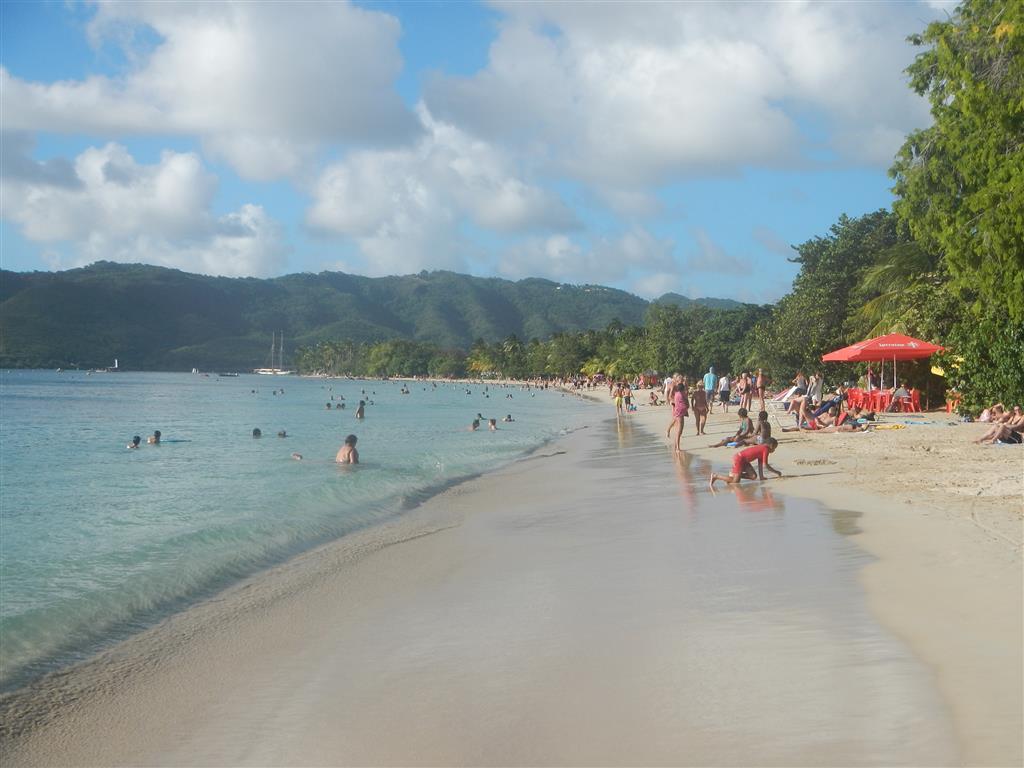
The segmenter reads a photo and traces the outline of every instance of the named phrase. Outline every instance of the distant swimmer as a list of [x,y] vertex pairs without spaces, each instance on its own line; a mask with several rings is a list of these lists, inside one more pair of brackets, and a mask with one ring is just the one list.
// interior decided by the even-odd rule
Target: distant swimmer
[[469,428],[469,431],[475,431],[479,429],[480,423],[481,423],[479,419],[474,419]]
[[262,437],[262,433],[260,429],[255,427],[252,431],[252,436],[255,440]]
[[356,419],[363,419],[365,415],[365,401],[360,400],[355,415]]
[[327,410],[331,410],[332,409],[332,405],[331,402],[327,402],[326,404],[326,408]]
[[295,452],[291,454],[291,458],[294,460],[300,461],[304,458],[303,457],[300,453]]
[[509,422],[513,422],[514,420],[511,415],[512,414],[509,414],[504,417],[502,421],[507,423]]
[[488,421],[489,430],[492,431],[497,431],[496,420],[497,419],[491,418]]
[[137,435],[132,438],[130,443],[125,446],[129,449],[137,449],[140,447],[141,437]]
[[336,462],[343,464],[359,464],[359,455],[356,446],[358,437],[352,433],[346,437],[343,445],[339,450],[336,456]]
[[281,430],[277,432],[277,437],[280,438],[286,438],[287,436],[286,430]]
[[155,445],[160,443],[161,435],[160,430],[155,430],[153,434],[147,438],[147,443]]

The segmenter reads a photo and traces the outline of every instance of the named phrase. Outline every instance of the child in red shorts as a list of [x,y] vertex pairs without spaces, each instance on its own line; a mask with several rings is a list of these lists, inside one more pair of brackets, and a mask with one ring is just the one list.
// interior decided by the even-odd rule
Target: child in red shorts
[[[751,446],[738,451],[734,454],[731,472],[728,476],[722,476],[712,473],[710,478],[709,487],[713,488],[716,480],[723,480],[728,484],[738,483],[742,479],[756,479],[765,480],[764,468],[768,469],[776,475],[781,477],[782,473],[771,466],[768,462],[768,455],[776,450],[778,443],[775,438],[770,438],[765,444]],[[753,468],[753,463],[756,459],[758,466],[756,475]]]

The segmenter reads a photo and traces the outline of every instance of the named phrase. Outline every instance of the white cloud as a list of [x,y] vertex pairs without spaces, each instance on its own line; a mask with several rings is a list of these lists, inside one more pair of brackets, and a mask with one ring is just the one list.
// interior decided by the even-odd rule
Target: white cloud
[[[100,259],[151,263],[210,274],[237,276],[246,275],[265,276],[280,273],[287,251],[281,229],[259,206],[247,205],[231,214],[215,218],[210,209],[218,181],[205,170],[196,154],[164,152],[157,164],[139,164],[122,146],[112,143],[100,148],[88,148],[72,163],[74,183],[54,183],[43,175],[4,176],[2,180],[3,218],[18,225],[26,239],[50,245],[47,262],[71,267]],[[53,245],[69,244],[74,255],[67,257]],[[33,161],[23,157],[23,164],[31,167]]]
[[614,238],[597,238],[590,247],[585,247],[563,233],[545,238],[531,238],[507,248],[500,255],[497,268],[501,275],[513,279],[536,276],[564,282],[624,285],[649,295],[660,286],[678,281],[678,269],[673,256],[675,245],[671,240],[660,240],[644,230],[636,229]]
[[810,136],[804,119],[825,120],[836,139],[827,146],[841,154],[844,162],[887,164],[908,129],[927,122],[926,105],[909,91],[899,74],[914,56],[904,37],[922,25],[919,16],[935,13],[922,5],[778,3],[749,4],[647,3],[496,3],[506,16],[484,70],[470,77],[436,75],[426,84],[425,99],[433,113],[486,137],[518,145],[526,152],[545,152],[549,161],[587,183],[629,190],[689,175],[732,172],[747,166],[774,167],[799,165],[820,152],[820,140]]
[[[267,179],[293,173],[323,144],[333,142],[378,145],[409,140],[419,130],[414,116],[405,108],[393,87],[402,65],[397,43],[400,27],[393,17],[342,3],[238,3],[216,2],[170,3],[107,2],[100,4],[90,28],[94,41],[112,40],[128,47],[134,66],[122,78],[92,77],[85,80],[45,84],[22,81],[0,68],[7,129],[113,135],[148,134],[184,134],[201,136],[206,150],[226,160],[245,178]],[[150,30],[160,39],[153,49],[133,48],[135,31]]]
[[472,138],[456,128],[432,119],[424,109],[420,111],[425,136],[411,148],[399,150],[368,150],[355,153],[324,170],[315,185],[307,221],[314,230],[354,237],[367,260],[371,274],[415,271],[424,267],[465,268],[471,249],[461,231],[465,221],[483,229],[506,234],[543,230],[573,228],[577,221],[558,196],[526,180],[507,157],[487,143]]

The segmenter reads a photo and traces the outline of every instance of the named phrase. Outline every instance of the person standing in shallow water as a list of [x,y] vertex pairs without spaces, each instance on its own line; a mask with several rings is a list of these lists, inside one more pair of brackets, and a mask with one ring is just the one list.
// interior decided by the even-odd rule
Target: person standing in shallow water
[[694,415],[698,435],[706,434],[705,428],[708,412],[707,390],[703,389],[699,383],[694,389],[691,398],[691,403]]
[[678,380],[674,385],[671,402],[672,402],[672,420],[669,425],[667,431],[667,437],[671,439],[673,426],[677,428],[675,443],[675,451],[680,450],[680,441],[683,428],[688,409],[684,380]]
[[365,415],[365,401],[361,400],[360,399],[355,416],[357,419],[362,420]]
[[356,448],[357,438],[353,433],[346,437],[343,445],[339,450],[336,456],[336,462],[342,464],[359,464],[359,455]]

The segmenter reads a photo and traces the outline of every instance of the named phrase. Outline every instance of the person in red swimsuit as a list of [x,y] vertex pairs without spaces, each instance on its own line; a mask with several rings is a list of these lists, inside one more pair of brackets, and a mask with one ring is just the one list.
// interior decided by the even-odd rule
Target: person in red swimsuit
[[[713,489],[716,480],[723,480],[728,484],[738,483],[743,479],[756,479],[765,480],[764,469],[768,469],[776,475],[781,477],[782,473],[771,466],[768,462],[768,455],[774,452],[778,444],[776,438],[771,438],[764,444],[751,446],[738,451],[734,454],[731,472],[728,476],[711,473],[709,487]],[[756,459],[758,466],[757,473],[754,472],[753,463]]]

